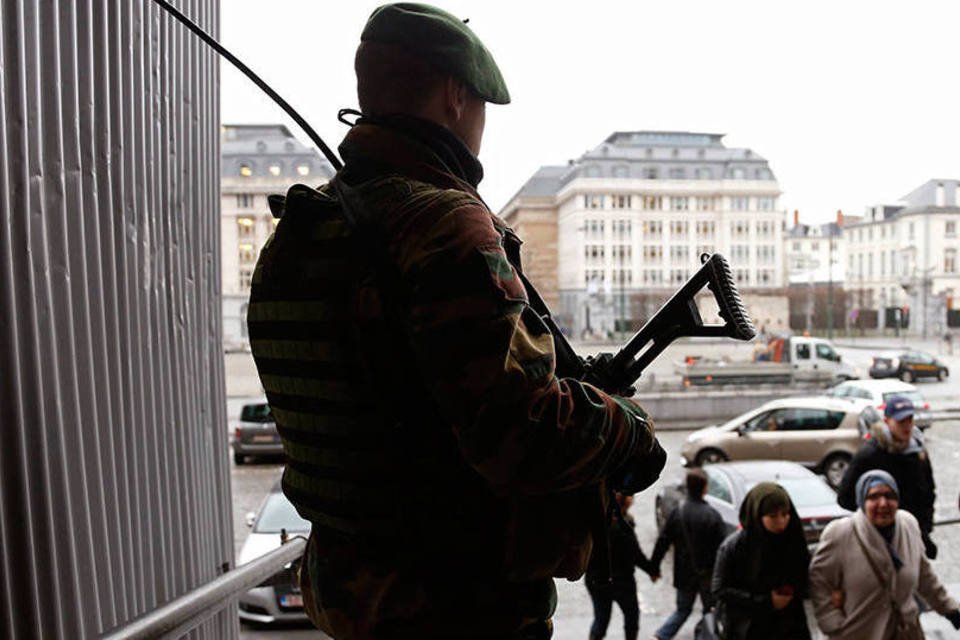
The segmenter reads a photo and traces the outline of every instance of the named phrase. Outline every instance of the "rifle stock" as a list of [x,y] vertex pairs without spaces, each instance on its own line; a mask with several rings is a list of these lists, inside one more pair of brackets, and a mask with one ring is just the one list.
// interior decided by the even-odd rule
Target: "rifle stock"
[[[744,341],[752,339],[756,335],[756,331],[743,304],[727,261],[720,253],[701,255],[701,267],[615,355],[605,354],[584,360],[577,355],[547,313],[541,315],[554,335],[557,355],[557,374],[562,377],[567,376],[585,380],[611,393],[623,392],[630,389],[645,369],[670,343],[681,337],[727,337]],[[694,298],[705,286],[712,292],[718,305],[723,324],[704,324]],[[536,291],[527,281],[534,309],[546,308]]]

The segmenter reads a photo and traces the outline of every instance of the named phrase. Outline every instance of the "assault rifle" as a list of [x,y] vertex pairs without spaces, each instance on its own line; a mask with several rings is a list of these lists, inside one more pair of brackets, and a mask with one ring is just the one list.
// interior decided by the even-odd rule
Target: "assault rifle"
[[[557,358],[557,376],[571,377],[591,383],[609,393],[632,395],[632,387],[647,366],[674,340],[686,336],[727,337],[744,341],[750,340],[756,335],[756,331],[743,304],[727,261],[720,253],[701,255],[701,267],[616,354],[604,353],[584,359],[577,355],[552,318],[544,302],[529,283],[525,281],[534,308],[553,333]],[[725,324],[704,324],[694,298],[705,286],[712,292],[719,307],[719,314]]]

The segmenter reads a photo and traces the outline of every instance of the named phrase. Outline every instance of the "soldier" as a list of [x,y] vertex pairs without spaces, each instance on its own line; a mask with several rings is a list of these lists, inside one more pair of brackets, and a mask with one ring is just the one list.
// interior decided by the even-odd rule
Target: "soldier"
[[253,355],[288,457],[282,489],[313,527],[300,574],[305,606],[315,624],[335,638],[549,638],[556,599],[553,577],[577,578],[585,571],[596,532],[606,530],[607,497],[611,488],[631,493],[653,483],[666,461],[648,417],[635,402],[558,375],[554,341],[520,278],[519,239],[485,205],[475,190],[484,172],[477,158],[484,128],[486,103],[506,104],[510,96],[492,56],[464,22],[432,6],[403,3],[376,8],[365,26],[355,60],[361,115],[339,147],[346,166],[318,191],[300,185],[290,188],[275,234],[263,250],[254,275],[248,318]]

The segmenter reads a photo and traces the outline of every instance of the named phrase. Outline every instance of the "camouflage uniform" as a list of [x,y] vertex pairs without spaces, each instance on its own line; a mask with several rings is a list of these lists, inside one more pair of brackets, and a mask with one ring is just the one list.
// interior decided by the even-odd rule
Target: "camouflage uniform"
[[[519,240],[483,203],[474,188],[483,172],[476,158],[447,129],[410,117],[357,123],[339,148],[346,164],[336,179],[344,188],[339,194],[328,184],[316,191],[298,185],[288,193],[285,211],[256,268],[248,317],[253,353],[288,456],[282,487],[300,513],[314,524],[306,558],[305,599],[313,622],[335,638],[546,637],[557,597],[551,577],[580,577],[590,554],[592,524],[605,521],[604,479],[653,446],[652,426],[638,405],[574,380],[556,378],[553,338],[532,308],[518,274]],[[351,202],[346,214],[337,195]]]

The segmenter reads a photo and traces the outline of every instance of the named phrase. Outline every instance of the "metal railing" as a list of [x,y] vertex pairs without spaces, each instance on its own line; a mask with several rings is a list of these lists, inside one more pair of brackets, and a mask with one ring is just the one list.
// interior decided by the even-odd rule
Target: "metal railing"
[[101,640],[129,640],[155,638],[166,635],[179,635],[192,629],[217,612],[226,601],[254,587],[279,571],[286,565],[302,557],[306,546],[306,538],[295,537],[276,549],[228,573],[119,628],[102,635]]

